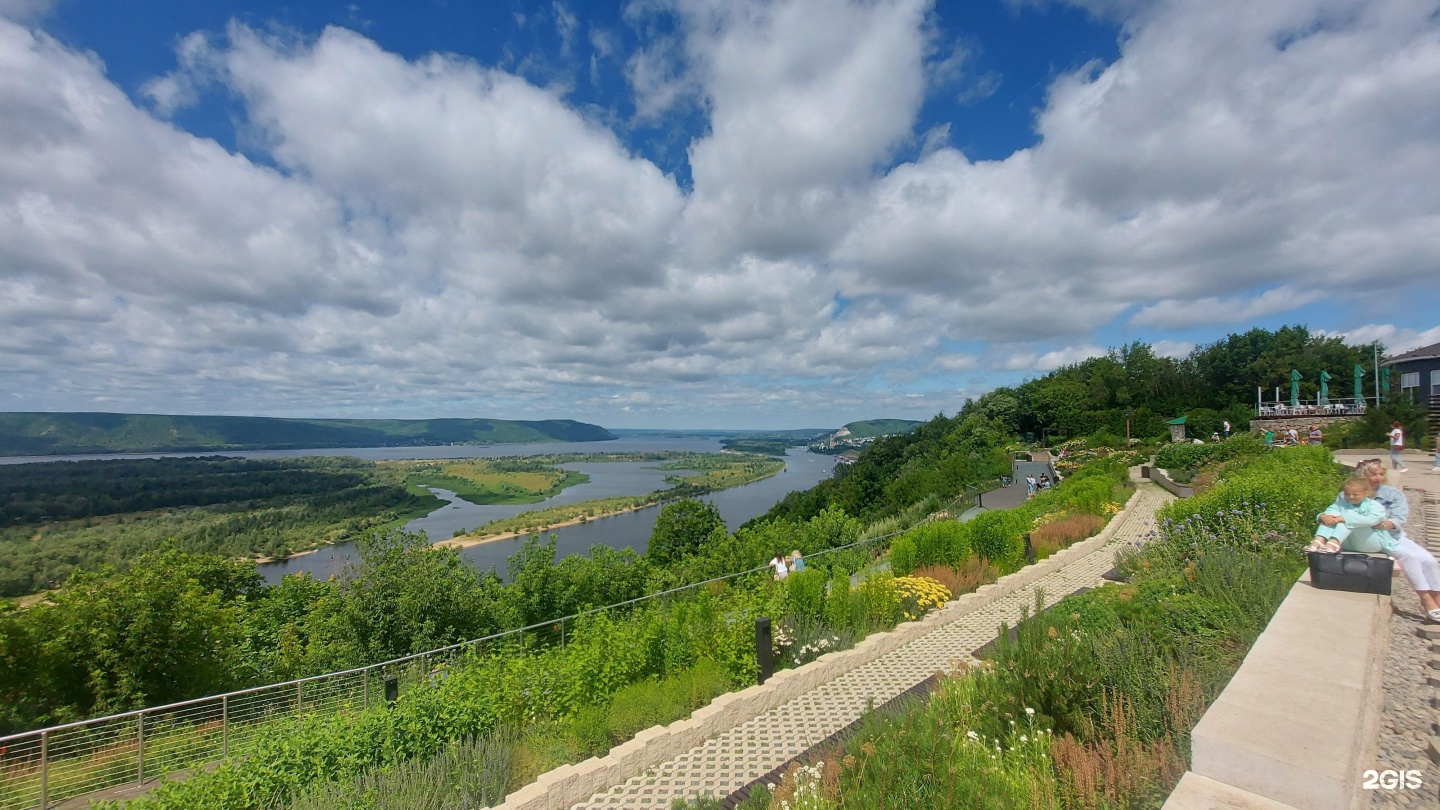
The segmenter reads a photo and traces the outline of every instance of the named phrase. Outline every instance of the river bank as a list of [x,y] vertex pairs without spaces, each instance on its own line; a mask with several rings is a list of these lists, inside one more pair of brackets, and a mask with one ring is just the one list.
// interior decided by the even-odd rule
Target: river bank
[[[513,531],[490,534],[466,534],[434,542],[433,546],[448,547],[462,549],[489,543],[528,537],[536,533],[544,534],[553,531],[587,524],[602,519],[639,511],[661,505],[677,498],[669,493],[658,493],[655,499],[629,507],[607,510],[594,515],[586,515],[547,525],[540,529],[532,531]],[[689,494],[682,497],[701,497],[734,488],[748,486],[779,475],[785,471],[784,467],[733,487],[706,492]],[[587,502],[576,503],[572,508],[586,507]]]

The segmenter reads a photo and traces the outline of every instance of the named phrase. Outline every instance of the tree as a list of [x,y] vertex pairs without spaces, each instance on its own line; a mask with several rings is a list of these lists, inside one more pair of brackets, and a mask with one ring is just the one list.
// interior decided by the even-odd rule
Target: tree
[[693,554],[716,529],[725,530],[725,524],[718,511],[711,503],[686,498],[666,505],[661,509],[649,542],[647,556],[655,564],[663,565]]

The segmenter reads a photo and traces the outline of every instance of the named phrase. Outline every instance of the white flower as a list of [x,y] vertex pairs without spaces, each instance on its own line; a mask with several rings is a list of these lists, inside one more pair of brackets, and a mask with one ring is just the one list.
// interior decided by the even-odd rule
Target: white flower
[[1025,711],[1027,715],[1033,717],[1035,713],[1035,709],[1026,706]]

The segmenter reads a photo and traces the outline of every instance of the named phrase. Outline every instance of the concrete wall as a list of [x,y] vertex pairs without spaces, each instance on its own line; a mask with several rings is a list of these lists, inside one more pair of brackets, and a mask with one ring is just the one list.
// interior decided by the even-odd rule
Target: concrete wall
[[1306,572],[1292,589],[1225,689],[1203,716],[1192,733],[1192,766],[1165,804],[1165,810],[1190,810],[1215,807],[1322,810],[1349,810],[1369,803],[1360,783],[1365,768],[1374,768],[1382,700],[1381,678],[1389,642],[1390,597],[1314,589]]

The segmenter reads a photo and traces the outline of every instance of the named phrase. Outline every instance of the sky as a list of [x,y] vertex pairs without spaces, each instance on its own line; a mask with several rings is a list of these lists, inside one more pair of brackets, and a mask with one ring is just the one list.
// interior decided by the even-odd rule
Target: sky
[[0,409],[331,417],[573,419],[619,428],[799,428],[956,412],[968,399],[1139,339],[1174,357],[1233,332],[1292,324],[1401,351],[1440,341],[1440,0],[1154,0],[735,0],[307,2],[0,0]]

